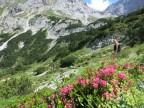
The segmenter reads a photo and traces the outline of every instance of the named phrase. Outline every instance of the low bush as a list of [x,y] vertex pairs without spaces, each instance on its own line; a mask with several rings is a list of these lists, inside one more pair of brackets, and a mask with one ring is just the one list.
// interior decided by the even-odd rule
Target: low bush
[[9,98],[13,96],[25,95],[31,93],[32,91],[32,83],[30,79],[24,76],[22,76],[18,79],[14,79],[6,80],[2,85],[1,83],[0,90],[0,97],[7,98]]
[[67,67],[73,65],[73,64],[76,60],[76,57],[71,55],[68,56],[62,59],[60,63],[60,67]]
[[[27,103],[27,108],[33,107],[29,105],[42,107],[53,108],[112,108],[110,107],[119,108],[123,108],[121,107],[128,108],[142,108],[144,104],[143,99],[144,94],[143,93],[143,88],[142,84],[143,84],[142,78],[143,80],[144,64],[140,67],[138,63],[131,63],[127,62],[122,65],[119,65],[114,62],[113,62],[109,64],[105,65],[106,63],[102,62],[101,67],[95,69],[91,68],[86,68],[87,75],[83,76],[78,76],[76,80],[59,88],[56,92],[42,99],[42,98],[33,97],[33,98],[23,103],[19,103],[18,106],[21,107],[25,106]],[[135,67],[137,67],[138,71],[132,71],[135,70]],[[139,74],[136,73],[139,72]]]
[[45,67],[41,67],[37,68],[34,72],[36,72],[35,75],[38,75],[43,73],[46,69]]

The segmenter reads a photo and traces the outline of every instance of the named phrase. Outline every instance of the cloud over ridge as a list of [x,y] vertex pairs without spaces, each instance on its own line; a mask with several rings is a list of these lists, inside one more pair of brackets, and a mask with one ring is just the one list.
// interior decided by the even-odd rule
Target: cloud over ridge
[[91,0],[91,3],[88,3],[88,7],[89,5],[90,7],[100,11],[103,11],[104,10],[111,4],[109,0]]

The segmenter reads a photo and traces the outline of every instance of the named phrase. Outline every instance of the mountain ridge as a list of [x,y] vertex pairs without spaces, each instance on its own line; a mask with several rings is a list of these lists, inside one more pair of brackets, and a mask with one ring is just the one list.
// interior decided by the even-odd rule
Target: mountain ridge
[[121,15],[125,15],[137,10],[143,8],[144,6],[144,1],[142,0],[119,0],[119,1],[115,3],[110,5],[110,6],[105,9],[104,13],[106,14],[110,13],[109,14],[120,16]]

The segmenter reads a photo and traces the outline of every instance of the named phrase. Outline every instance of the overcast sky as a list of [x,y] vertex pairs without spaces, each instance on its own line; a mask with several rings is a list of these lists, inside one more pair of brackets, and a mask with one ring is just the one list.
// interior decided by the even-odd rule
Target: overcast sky
[[85,0],[88,5],[89,6],[97,10],[102,11],[106,9],[109,5],[118,1],[119,0]]

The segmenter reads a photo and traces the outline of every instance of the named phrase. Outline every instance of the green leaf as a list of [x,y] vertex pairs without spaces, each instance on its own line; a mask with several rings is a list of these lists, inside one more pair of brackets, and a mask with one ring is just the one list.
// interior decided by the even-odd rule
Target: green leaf
[[94,89],[94,95],[96,95],[98,91],[98,89]]
[[84,99],[82,97],[78,97],[79,102],[82,103]]

